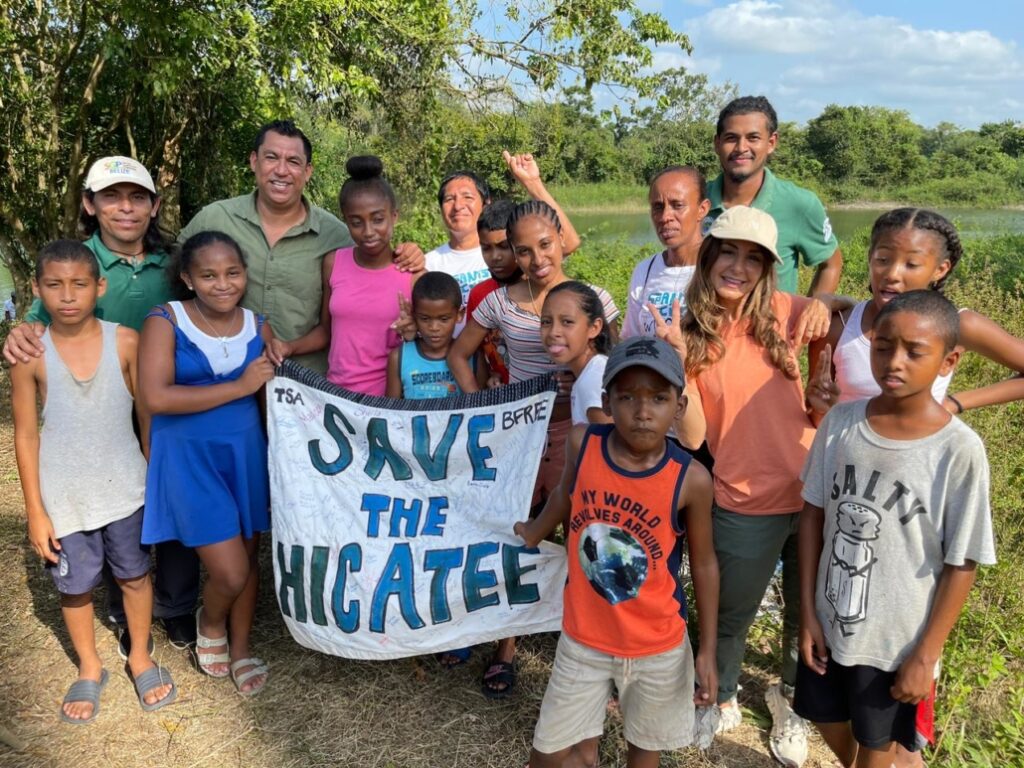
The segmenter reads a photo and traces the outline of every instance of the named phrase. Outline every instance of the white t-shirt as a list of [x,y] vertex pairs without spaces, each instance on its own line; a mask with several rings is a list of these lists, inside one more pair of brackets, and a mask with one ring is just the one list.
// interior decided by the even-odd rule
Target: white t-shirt
[[602,383],[607,360],[605,355],[597,354],[589,361],[573,384],[570,397],[571,407],[571,419],[573,425],[587,424],[589,421],[587,413],[590,408],[602,408]]
[[664,320],[668,322],[671,317],[673,301],[679,299],[681,312],[685,310],[685,292],[695,272],[696,266],[667,266],[662,251],[638,263],[633,272],[630,283],[625,319],[621,335],[623,339],[641,335],[653,336],[655,327],[654,319],[645,304],[650,303],[657,307]]
[[[467,305],[469,293],[475,285],[492,277],[482,255],[480,246],[466,250],[455,250],[447,243],[425,254],[425,266],[427,271],[439,271],[450,275],[459,283],[462,293],[463,308]],[[465,324],[465,320],[457,324],[454,335],[458,336]]]

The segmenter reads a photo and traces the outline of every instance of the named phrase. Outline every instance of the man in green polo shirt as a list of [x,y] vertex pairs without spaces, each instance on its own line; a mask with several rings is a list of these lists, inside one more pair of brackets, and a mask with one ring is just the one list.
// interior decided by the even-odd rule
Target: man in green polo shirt
[[[100,274],[107,282],[106,292],[97,302],[96,317],[139,330],[148,311],[155,305],[167,301],[170,293],[165,271],[167,240],[158,223],[160,200],[150,175],[140,163],[128,157],[106,157],[95,162],[90,168],[82,196],[80,218],[81,227],[88,236],[84,244],[96,255],[100,268]],[[25,322],[12,330],[4,350],[5,355],[12,364],[19,360],[27,362],[27,355],[38,356],[43,350],[37,339],[50,318],[37,297],[26,316]]]
[[[137,160],[116,156],[99,159],[89,169],[81,199],[80,226],[88,237],[84,244],[97,256],[101,277],[106,280],[106,291],[98,300],[95,314],[103,319],[139,330],[151,308],[172,298],[166,272],[166,238],[157,221],[161,202],[149,172]],[[194,609],[199,587],[198,560],[194,551],[174,541],[158,543],[154,583],[154,617],[161,619],[169,641],[180,650],[195,641]],[[12,328],[4,348],[4,356],[13,364],[43,353],[39,338],[51,318],[36,298],[23,324]],[[130,650],[130,637],[125,630],[125,619],[120,588],[112,578],[105,578],[108,594],[108,615],[117,626],[120,654],[126,658]]]
[[[306,200],[303,191],[312,174],[312,147],[307,137],[292,121],[282,120],[264,125],[258,133],[249,160],[257,188],[246,195],[214,202],[200,210],[179,234],[179,243],[198,232],[213,230],[227,233],[239,243],[247,259],[248,284],[242,306],[265,316],[277,337],[290,342],[304,336],[320,322],[322,290],[321,266],[325,255],[353,244],[346,226],[332,214]],[[396,249],[396,266],[414,271],[422,269],[424,255],[416,244],[400,244]],[[326,371],[326,350],[293,357],[296,362],[321,372]]]
[[721,112],[718,119],[714,145],[723,173],[707,185],[711,208],[705,220],[705,231],[723,210],[734,205],[744,205],[764,210],[775,219],[778,229],[778,251],[782,261],[777,267],[778,289],[792,293],[797,290],[798,270],[801,261],[805,266],[816,267],[809,294],[834,293],[838,285],[842,267],[842,254],[823,205],[813,192],[777,177],[765,166],[778,141],[776,112],[766,97],[747,97],[732,100]]

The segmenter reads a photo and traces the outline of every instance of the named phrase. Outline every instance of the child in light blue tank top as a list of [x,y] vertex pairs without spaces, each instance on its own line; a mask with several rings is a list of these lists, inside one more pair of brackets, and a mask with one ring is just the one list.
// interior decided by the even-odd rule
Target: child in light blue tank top
[[412,289],[412,312],[418,336],[414,341],[404,342],[389,354],[386,396],[407,399],[432,399],[463,394],[447,364],[447,354],[452,343],[455,328],[464,315],[460,286],[451,276],[441,272],[427,272],[418,279]]

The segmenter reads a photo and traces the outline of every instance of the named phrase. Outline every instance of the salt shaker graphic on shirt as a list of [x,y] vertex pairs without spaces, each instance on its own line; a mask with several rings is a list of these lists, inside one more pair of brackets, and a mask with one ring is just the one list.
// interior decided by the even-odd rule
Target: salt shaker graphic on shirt
[[851,635],[854,630],[853,626],[866,618],[872,568],[876,560],[871,542],[879,538],[881,517],[875,510],[860,504],[846,501],[839,504],[836,515],[838,530],[833,538],[831,556],[826,578],[825,595],[835,611],[834,622],[838,624],[844,635]]

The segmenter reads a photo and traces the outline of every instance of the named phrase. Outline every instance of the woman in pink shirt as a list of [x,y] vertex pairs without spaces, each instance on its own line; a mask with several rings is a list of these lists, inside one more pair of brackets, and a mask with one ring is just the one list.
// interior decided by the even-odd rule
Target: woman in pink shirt
[[355,156],[345,163],[350,178],[343,184],[339,196],[341,214],[355,243],[354,247],[340,249],[325,258],[322,266],[323,294],[320,324],[302,338],[277,348],[283,358],[321,349],[329,343],[327,378],[333,383],[357,393],[379,396],[385,395],[388,354],[402,341],[393,327],[403,302],[410,303],[412,286],[419,275],[400,271],[393,262],[394,252],[391,243],[398,212],[396,195],[384,176],[382,161],[374,156]]

